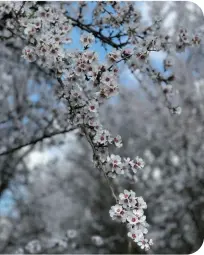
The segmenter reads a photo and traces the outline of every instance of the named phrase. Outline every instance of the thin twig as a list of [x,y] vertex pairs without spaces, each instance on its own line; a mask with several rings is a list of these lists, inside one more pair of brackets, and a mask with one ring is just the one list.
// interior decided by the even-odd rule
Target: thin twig
[[116,201],[117,202],[118,200],[111,183],[108,177],[104,168],[104,166],[100,160],[99,159],[97,153],[97,151],[92,141],[92,140],[89,135],[85,126],[83,124],[81,127],[87,139],[87,140],[91,146],[92,148],[94,158],[96,159],[100,169],[102,172],[106,180],[111,191],[112,195]]
[[44,134],[43,136],[30,141],[26,143],[13,148],[9,149],[8,150],[1,153],[0,152],[0,156],[1,156],[13,153],[17,151],[18,150],[30,145],[34,145],[39,142],[44,140],[45,139],[50,138],[57,135],[62,134],[64,134],[72,131],[76,129],[76,127],[71,127],[73,128],[63,130],[48,134]]

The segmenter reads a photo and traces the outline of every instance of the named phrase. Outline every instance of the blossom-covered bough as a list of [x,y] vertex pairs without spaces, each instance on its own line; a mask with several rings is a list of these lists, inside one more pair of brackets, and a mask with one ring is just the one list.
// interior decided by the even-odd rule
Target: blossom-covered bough
[[[45,3],[41,4],[37,2],[9,2],[0,4],[0,14],[1,40],[7,41],[13,38],[20,38],[23,44],[22,57],[29,62],[33,62],[37,66],[56,79],[60,83],[57,93],[61,101],[66,105],[68,114],[67,125],[81,130],[93,150],[93,161],[95,166],[106,179],[116,203],[110,210],[110,215],[112,219],[126,224],[128,229],[128,236],[143,249],[148,250],[153,243],[151,239],[147,240],[145,236],[148,231],[148,226],[144,212],[147,206],[142,197],[136,197],[136,192],[124,190],[122,194],[116,195],[111,183],[111,178],[115,178],[121,175],[133,181],[138,170],[144,168],[144,162],[138,156],[134,159],[120,157],[109,153],[109,148],[111,144],[119,148],[123,145],[120,135],[114,136],[104,128],[100,121],[99,110],[105,101],[119,92],[119,73],[120,63],[126,63],[132,72],[138,71],[160,85],[167,102],[167,106],[173,114],[181,113],[180,105],[175,105],[173,99],[176,93],[170,83],[176,78],[172,73],[167,77],[163,77],[161,73],[155,71],[149,61],[149,54],[153,51],[164,51],[168,53],[166,61],[166,68],[170,68],[172,64],[170,60],[170,55],[187,47],[201,43],[198,34],[190,35],[183,27],[174,38],[160,33],[160,21],[157,17],[150,26],[143,26],[140,13],[133,2],[96,2],[93,9],[91,22],[86,20],[83,13],[84,8],[88,8],[88,2],[79,2],[77,8],[71,3]],[[74,27],[80,28],[83,33],[80,38],[83,50],[72,50],[68,47],[72,42],[72,31]],[[96,51],[91,50],[91,45],[98,39],[105,48],[111,47],[107,54],[105,63],[101,63]]]

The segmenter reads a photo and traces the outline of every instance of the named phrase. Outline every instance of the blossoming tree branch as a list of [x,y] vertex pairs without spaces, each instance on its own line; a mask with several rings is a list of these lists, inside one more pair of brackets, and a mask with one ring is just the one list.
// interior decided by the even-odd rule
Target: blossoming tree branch
[[[176,78],[172,72],[166,78],[152,67],[149,60],[149,56],[152,51],[163,51],[167,53],[165,61],[165,68],[170,70],[172,66],[171,57],[178,51],[184,51],[186,47],[192,47],[201,42],[199,34],[189,34],[185,28],[181,28],[173,37],[162,33],[160,27],[160,18],[156,17],[152,24],[147,26],[143,23],[140,12],[134,2],[122,2],[109,1],[105,2],[93,2],[89,20],[84,13],[84,9],[89,8],[89,2],[68,3],[32,2],[8,2],[0,4],[0,39],[9,47],[13,47],[22,52],[22,57],[28,62],[35,65],[51,77],[58,81],[57,95],[66,107],[67,113],[67,130],[79,129],[90,145],[93,153],[93,163],[106,180],[112,196],[115,200],[115,204],[111,207],[109,212],[112,219],[127,225],[128,231],[127,235],[143,249],[148,250],[154,241],[145,238],[148,231],[148,224],[143,210],[148,207],[142,197],[137,197],[134,191],[125,190],[120,194],[116,194],[113,188],[112,179],[121,176],[131,181],[135,180],[137,172],[144,167],[144,162],[141,157],[129,158],[122,158],[118,155],[109,154],[109,146],[113,145],[119,148],[123,145],[121,135],[114,136],[104,128],[100,120],[99,109],[108,99],[119,93],[120,73],[120,64],[124,63],[134,75],[140,74],[149,78],[160,87],[166,102],[166,107],[170,110],[170,114],[181,114],[181,107],[173,102],[178,93],[170,83]],[[73,50],[69,47],[72,43],[72,30],[79,27],[81,34],[80,41],[82,49]],[[95,42],[100,42],[105,49],[110,48],[107,52],[104,63],[100,61],[97,52],[90,49]],[[43,139],[43,137],[35,141],[28,142],[18,147],[3,151],[1,156]],[[16,39],[20,40],[20,46],[15,44]],[[44,136],[49,138],[52,134]]]

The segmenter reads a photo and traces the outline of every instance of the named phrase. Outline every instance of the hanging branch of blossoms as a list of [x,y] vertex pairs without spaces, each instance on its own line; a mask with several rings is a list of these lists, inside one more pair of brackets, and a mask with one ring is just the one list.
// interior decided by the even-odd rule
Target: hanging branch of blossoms
[[[175,50],[184,48],[192,44],[196,44],[199,40],[197,35],[189,40],[182,34],[176,44],[167,37],[159,33],[159,21],[157,20],[148,28],[141,26],[140,14],[133,3],[129,2],[97,2],[93,15],[95,24],[100,29],[96,30],[89,25],[81,22],[81,10],[77,19],[67,14],[66,8],[61,4],[48,4],[40,5],[31,2],[1,3],[0,16],[10,15],[4,23],[4,29],[17,37],[21,38],[25,45],[22,51],[23,58],[29,62],[34,62],[43,69],[51,71],[59,82],[63,101],[69,114],[67,125],[80,128],[92,148],[94,164],[103,174],[110,188],[116,203],[110,210],[110,215],[113,219],[127,224],[128,236],[142,248],[148,250],[154,242],[145,238],[148,226],[144,212],[147,206],[142,197],[136,197],[135,192],[125,190],[117,198],[109,178],[115,178],[122,175],[130,180],[134,179],[138,169],[142,169],[144,165],[143,159],[136,157],[135,159],[125,158],[109,153],[109,147],[112,143],[119,148],[123,145],[120,135],[114,136],[104,128],[100,121],[99,108],[106,100],[118,93],[119,89],[119,80],[118,63],[123,62],[139,69],[143,72],[148,72],[152,80],[162,80],[161,75],[154,73],[147,60],[150,52],[166,49],[171,46]],[[90,45],[94,42],[96,37],[105,43],[110,45],[116,49],[106,55],[107,63],[101,64],[95,51],[90,50]],[[72,51],[64,48],[63,45],[73,43],[70,34],[74,25],[87,32],[81,35],[80,40],[84,49]],[[104,28],[109,29],[111,34],[107,37],[103,34]],[[127,37],[125,42],[121,43],[123,34]],[[106,6],[112,7],[112,11],[107,11]],[[128,48],[122,48],[127,45],[132,45]],[[102,13],[105,15],[97,15]]]

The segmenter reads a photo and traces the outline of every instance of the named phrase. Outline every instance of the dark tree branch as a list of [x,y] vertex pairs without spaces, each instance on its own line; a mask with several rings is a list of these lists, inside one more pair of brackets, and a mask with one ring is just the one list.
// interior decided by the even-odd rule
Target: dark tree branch
[[74,23],[72,24],[78,27],[83,30],[93,34],[95,37],[99,39],[103,42],[117,49],[121,48],[127,45],[128,43],[128,41],[127,41],[123,43],[118,44],[112,41],[111,38],[105,36],[99,31],[95,30],[88,25],[81,23],[80,21],[69,16],[66,17]]
[[13,148],[9,149],[8,150],[1,153],[0,152],[0,156],[1,156],[14,153],[15,152],[18,150],[30,145],[33,145],[48,138],[52,138],[52,137],[60,134],[64,134],[72,131],[76,129],[76,127],[71,127],[73,128],[62,130],[63,131],[58,131],[51,133],[45,134],[41,137],[34,139],[26,143]]

